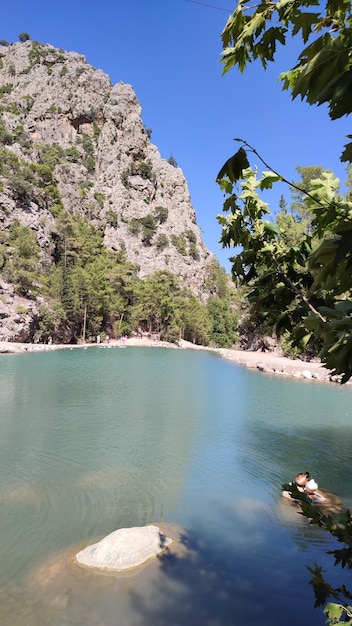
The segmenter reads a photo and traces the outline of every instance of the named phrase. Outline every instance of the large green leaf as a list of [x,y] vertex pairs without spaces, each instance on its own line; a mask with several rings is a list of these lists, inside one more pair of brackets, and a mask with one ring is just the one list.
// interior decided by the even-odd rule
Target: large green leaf
[[303,12],[305,13],[298,13],[296,17],[292,18],[293,26],[292,34],[293,36],[301,32],[304,43],[306,43],[310,35],[313,31],[314,26],[319,20],[319,14],[317,13]]
[[235,154],[228,159],[219,172],[216,179],[218,181],[226,177],[232,182],[238,181],[242,176],[244,170],[249,167],[249,163],[246,152],[242,146]]
[[[344,626],[352,626],[352,619],[346,620],[346,613],[350,615],[352,614],[352,607],[347,607],[347,608],[340,604],[330,602],[324,607],[324,612],[327,613],[327,624],[333,625],[340,624],[344,624]],[[342,616],[344,618],[341,620]]]
[[[345,148],[340,157],[341,161],[346,162],[352,162],[352,142],[348,142],[350,143],[345,144],[344,148]],[[352,138],[352,135],[347,135],[348,138]]]
[[265,222],[264,225],[264,229],[265,233],[273,235],[277,235],[280,233],[280,229],[277,223],[273,222]]
[[260,182],[260,189],[263,190],[267,189],[271,189],[273,185],[273,183],[281,181],[283,179],[279,175],[271,171],[264,171],[263,170],[262,175]]

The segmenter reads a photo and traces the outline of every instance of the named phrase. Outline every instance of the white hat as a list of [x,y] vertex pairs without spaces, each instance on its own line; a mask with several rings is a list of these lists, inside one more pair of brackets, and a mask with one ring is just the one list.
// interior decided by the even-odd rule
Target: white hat
[[318,485],[314,479],[313,478],[309,480],[306,485],[306,489],[310,491],[313,491],[318,489]]

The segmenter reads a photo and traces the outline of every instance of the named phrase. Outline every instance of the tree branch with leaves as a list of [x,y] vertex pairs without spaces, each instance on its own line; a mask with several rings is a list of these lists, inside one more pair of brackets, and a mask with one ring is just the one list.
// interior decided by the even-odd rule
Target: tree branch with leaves
[[[320,105],[324,103],[328,103],[330,119],[337,119],[351,112],[352,67],[352,26],[351,4],[349,0],[327,0],[324,11],[320,0],[296,0],[264,1],[254,5],[248,0],[240,0],[235,10],[229,18],[222,33],[224,74],[235,65],[242,73],[248,64],[259,59],[266,70],[268,62],[274,62],[278,44],[285,45],[289,37],[300,36],[304,44],[310,43],[299,54],[296,64],[289,70],[279,76],[284,88],[290,90],[293,98],[299,96],[310,104]],[[343,161],[352,161],[352,141],[346,146],[342,156]]]
[[[309,189],[296,185],[268,165],[258,152],[243,139],[239,150],[228,159],[218,174],[217,181],[225,194],[224,215],[217,217],[223,229],[221,239],[224,246],[240,246],[240,252],[231,259],[233,276],[242,283],[250,286],[251,313],[265,319],[279,335],[286,332],[292,345],[319,355],[326,366],[345,383],[352,375],[352,205],[349,195],[342,197],[339,193],[339,180],[330,172],[322,172],[318,178],[311,180]],[[351,112],[352,60],[351,2],[328,0],[324,10],[318,0],[284,0],[253,5],[247,0],[241,0],[229,18],[222,34],[224,73],[236,65],[242,73],[249,63],[260,60],[264,68],[275,60],[278,44],[285,45],[289,37],[300,36],[306,46],[299,55],[295,66],[280,75],[284,89],[290,90],[293,98],[299,95],[310,104],[328,103],[330,118],[335,119]],[[268,206],[261,198],[261,193],[279,181],[287,184],[304,198],[305,205],[312,216],[310,228],[301,233],[293,245],[288,244],[287,229],[294,218],[279,214],[271,215]],[[251,153],[268,169],[259,177],[249,162]],[[346,145],[341,160],[352,161],[352,142]]]

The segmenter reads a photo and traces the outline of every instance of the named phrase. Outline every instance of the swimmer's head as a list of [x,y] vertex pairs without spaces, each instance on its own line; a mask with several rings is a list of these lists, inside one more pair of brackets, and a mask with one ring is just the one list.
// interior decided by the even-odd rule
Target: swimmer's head
[[308,482],[311,478],[309,472],[303,472],[296,475],[295,480],[296,485],[300,487],[306,487],[306,486]]

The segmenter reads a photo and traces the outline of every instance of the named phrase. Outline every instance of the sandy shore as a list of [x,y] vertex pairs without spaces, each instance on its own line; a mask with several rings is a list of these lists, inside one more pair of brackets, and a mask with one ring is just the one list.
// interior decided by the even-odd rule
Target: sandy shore
[[47,351],[62,349],[77,349],[137,346],[138,347],[160,347],[176,349],[193,349],[211,351],[217,353],[223,358],[230,360],[244,366],[267,374],[327,382],[338,382],[338,377],[334,376],[319,362],[307,362],[297,359],[290,359],[273,352],[245,351],[233,349],[204,347],[195,345],[189,342],[180,341],[178,345],[155,340],[144,338],[130,338],[123,340],[110,340],[109,343],[103,342],[99,344],[80,344],[76,345],[58,344],[49,345],[45,344],[15,343],[0,341],[0,353],[17,353]]

